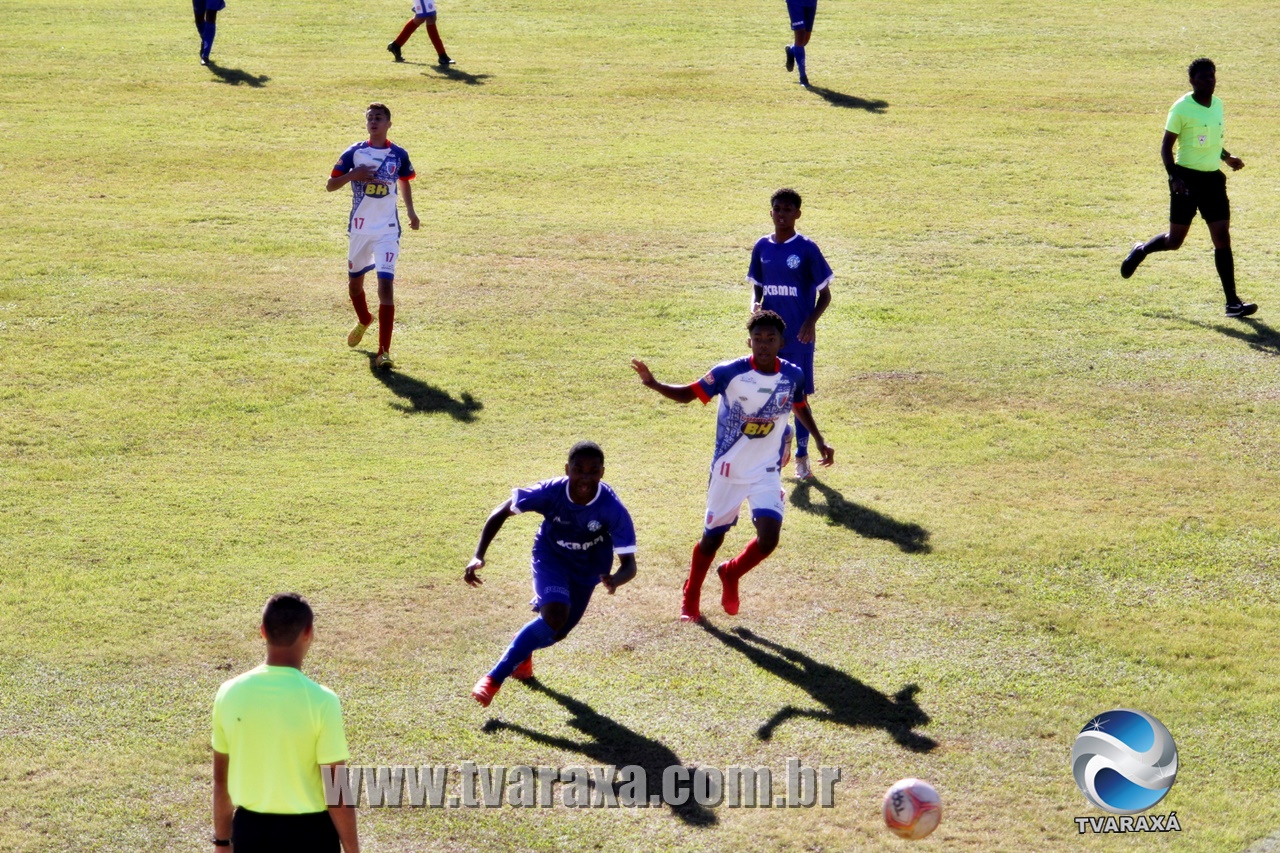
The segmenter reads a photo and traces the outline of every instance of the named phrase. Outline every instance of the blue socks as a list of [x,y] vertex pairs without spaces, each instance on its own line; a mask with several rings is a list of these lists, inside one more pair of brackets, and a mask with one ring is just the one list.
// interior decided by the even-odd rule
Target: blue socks
[[201,53],[205,58],[209,57],[216,33],[216,22],[205,22],[201,33],[202,39],[202,48]]
[[553,645],[556,641],[556,632],[539,616],[530,621],[516,634],[506,652],[489,673],[489,677],[500,683],[510,676],[512,671],[535,651]]
[[804,46],[792,46],[792,53],[796,61],[800,78],[803,80],[807,80],[806,67],[806,55]]

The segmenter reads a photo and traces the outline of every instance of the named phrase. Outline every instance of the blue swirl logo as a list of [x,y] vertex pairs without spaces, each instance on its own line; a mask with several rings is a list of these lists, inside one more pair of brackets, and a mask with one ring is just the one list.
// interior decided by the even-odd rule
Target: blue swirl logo
[[1075,739],[1070,762],[1076,783],[1087,799],[1097,807],[1113,814],[1132,815],[1153,807],[1167,794],[1175,780],[1178,762],[1176,746],[1168,730],[1155,718],[1143,712],[1129,709],[1115,709],[1098,715],[1088,722]]

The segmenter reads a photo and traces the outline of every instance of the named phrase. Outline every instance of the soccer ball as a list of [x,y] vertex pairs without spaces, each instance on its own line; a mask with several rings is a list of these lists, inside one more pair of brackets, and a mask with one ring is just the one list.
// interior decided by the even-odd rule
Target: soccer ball
[[896,782],[884,795],[883,812],[886,825],[894,834],[907,839],[922,839],[935,830],[941,820],[941,802],[937,791],[928,782],[915,778],[908,778]]

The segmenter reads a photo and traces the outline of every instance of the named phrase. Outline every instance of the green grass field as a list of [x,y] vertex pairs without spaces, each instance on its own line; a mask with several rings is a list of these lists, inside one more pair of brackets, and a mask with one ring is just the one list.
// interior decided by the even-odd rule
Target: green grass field
[[[840,765],[835,809],[595,810],[362,810],[364,850],[898,850],[879,817],[880,794],[902,776],[930,778],[944,797],[944,823],[921,850],[1243,850],[1280,824],[1278,448],[1280,444],[1280,184],[1273,143],[1280,131],[1275,4],[1044,2],[823,3],[810,50],[810,92],[782,70],[786,18],[781,2],[444,2],[439,25],[457,69],[442,74],[421,30],[396,65],[383,48],[407,18],[409,5],[233,1],[220,16],[214,69],[201,68],[187,6],[22,0],[5,9],[0,51],[0,548],[0,850],[204,850],[210,830],[209,707],[218,684],[262,659],[256,613],[271,592],[297,589],[316,605],[318,637],[306,671],[342,696],[353,764],[535,764]],[[665,401],[638,386],[627,360],[642,356],[664,382],[688,381],[745,349],[746,265],[775,187],[804,193],[802,231],[817,239],[837,273],[833,305],[820,325],[815,414],[837,453],[837,466],[791,491],[782,547],[745,581],[741,616],[719,614],[714,577],[707,586],[708,631],[677,624],[679,590],[701,519],[714,413]],[[509,683],[487,712],[466,695],[525,619],[533,519],[512,518],[491,550],[482,590],[460,581],[485,515],[516,486],[559,473],[569,444],[586,436],[605,446],[608,475],[638,523],[640,576],[614,597],[599,595],[578,631],[538,657],[539,689]],[[362,107],[373,99],[393,107],[392,138],[413,154],[421,232],[406,232],[397,281],[396,373],[374,374],[371,348],[346,349],[345,192],[323,192],[336,155],[363,136]],[[1230,179],[1240,293],[1263,307],[1247,321],[1225,320],[1207,232],[1198,221],[1183,251],[1152,258],[1127,282],[1116,271],[1131,242],[1162,230],[1168,201],[1157,152],[1165,114],[1197,55],[1216,59],[1230,147],[1248,166]],[[1180,748],[1179,780],[1154,813],[1177,812],[1180,834],[1079,836],[1073,817],[1099,815],[1078,792],[1067,763],[1075,734],[1096,713],[1119,706],[1143,709],[1166,724]],[[895,695],[913,685],[918,750],[894,740]],[[808,712],[761,736],[759,728],[789,705]],[[748,539],[741,526],[726,541],[726,558]]]

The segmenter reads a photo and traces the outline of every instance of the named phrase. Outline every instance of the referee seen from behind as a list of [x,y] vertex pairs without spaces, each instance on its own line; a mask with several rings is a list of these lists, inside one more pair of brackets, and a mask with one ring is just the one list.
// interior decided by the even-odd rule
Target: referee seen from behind
[[1226,298],[1225,314],[1229,317],[1245,317],[1257,311],[1257,305],[1243,302],[1236,293],[1234,263],[1229,232],[1230,212],[1225,175],[1219,168],[1223,161],[1235,172],[1244,167],[1243,161],[1223,148],[1224,132],[1223,103],[1214,93],[1216,86],[1216,71],[1213,61],[1201,57],[1191,63],[1188,70],[1192,90],[1174,103],[1169,112],[1161,148],[1161,156],[1169,177],[1170,199],[1170,223],[1168,232],[1156,236],[1144,243],[1136,243],[1121,265],[1121,277],[1128,279],[1148,255],[1156,252],[1177,250],[1182,244],[1198,209],[1207,224],[1214,248],[1215,263]]
[[213,795],[214,847],[233,847],[237,853],[359,853],[355,809],[344,806],[326,808],[320,767],[345,764],[349,756],[337,694],[305,677],[300,668],[314,637],[312,609],[303,597],[293,592],[272,595],[263,610],[260,631],[267,644],[265,663],[220,685],[213,710]]

